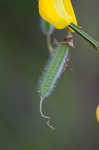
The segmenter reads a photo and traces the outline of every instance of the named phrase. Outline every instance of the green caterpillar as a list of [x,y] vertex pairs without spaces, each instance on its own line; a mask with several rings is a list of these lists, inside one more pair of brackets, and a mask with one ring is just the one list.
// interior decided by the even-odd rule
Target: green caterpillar
[[48,119],[48,123],[47,121],[48,127],[49,125],[52,129],[53,128],[49,123],[49,121],[50,117],[45,115],[44,114],[42,111],[42,104],[45,99],[46,98],[50,95],[55,86],[57,80],[61,75],[63,71],[65,63],[66,63],[68,56],[68,45],[61,45],[57,47],[55,51],[55,55],[54,53],[50,61],[45,69],[47,70],[45,71],[47,72],[43,73],[43,76],[40,85],[40,94],[41,98],[40,103],[40,113],[42,117]]

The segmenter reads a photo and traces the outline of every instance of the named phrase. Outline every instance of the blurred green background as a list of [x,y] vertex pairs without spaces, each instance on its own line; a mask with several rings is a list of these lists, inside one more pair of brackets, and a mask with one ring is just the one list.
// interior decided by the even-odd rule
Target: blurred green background
[[[72,74],[69,70],[63,74],[51,96],[47,99],[44,105],[44,109],[49,112],[50,116],[52,116],[53,123],[56,128],[56,132],[52,132],[45,124],[45,120],[41,119],[39,112],[39,103],[40,99],[37,93],[37,87],[38,81],[44,66],[48,59],[49,55],[46,44],[45,36],[41,33],[40,26],[40,19],[37,13],[33,13],[33,8],[34,0],[13,0],[0,0],[0,149],[3,150],[72,150],[89,150],[98,149],[99,145],[99,125],[96,121],[96,117],[95,113],[97,104],[99,104],[99,53],[85,41],[75,34],[74,33],[75,44],[75,48],[71,50],[71,55],[73,71]],[[79,25],[82,25],[84,29],[99,41],[99,1],[96,0],[92,1],[88,0],[84,1],[74,0],[73,3]],[[57,38],[63,40],[64,33],[61,31],[57,31]]]

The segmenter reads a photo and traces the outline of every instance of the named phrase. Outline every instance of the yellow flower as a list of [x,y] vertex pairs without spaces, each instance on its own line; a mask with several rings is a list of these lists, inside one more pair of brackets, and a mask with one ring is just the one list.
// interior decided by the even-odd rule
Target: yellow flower
[[99,124],[99,104],[96,109],[96,119]]
[[73,24],[77,25],[77,23],[73,8],[72,7],[71,0],[39,0],[39,10],[40,16],[48,22],[52,24],[53,24],[56,29],[63,29],[67,27],[67,25],[68,27],[70,23],[75,23]]

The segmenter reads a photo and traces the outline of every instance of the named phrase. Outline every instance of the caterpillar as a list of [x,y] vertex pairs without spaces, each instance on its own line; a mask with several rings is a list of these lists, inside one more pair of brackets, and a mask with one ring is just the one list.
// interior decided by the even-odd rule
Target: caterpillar
[[43,102],[45,99],[46,98],[51,94],[56,84],[58,79],[60,78],[64,68],[64,66],[67,60],[68,56],[69,48],[68,50],[68,45],[62,45],[58,46],[55,50],[55,51],[53,55],[49,60],[47,65],[46,65],[44,70],[45,70],[42,75],[41,78],[39,88],[41,100],[40,101],[40,113],[42,117],[48,120],[47,123],[47,124],[50,128],[54,129],[53,126],[50,125],[50,117],[44,114],[42,110],[42,106]]

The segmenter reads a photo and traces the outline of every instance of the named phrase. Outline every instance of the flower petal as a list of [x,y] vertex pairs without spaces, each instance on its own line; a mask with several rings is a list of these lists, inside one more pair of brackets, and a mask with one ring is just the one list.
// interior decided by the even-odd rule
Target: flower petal
[[54,25],[56,29],[64,29],[66,27],[72,22],[75,24],[77,24],[77,23],[74,12],[72,7],[71,2],[70,0],[39,0],[39,12],[41,16],[42,17],[48,22]]

